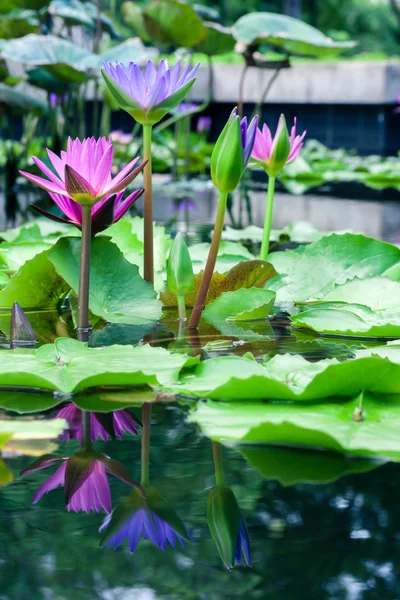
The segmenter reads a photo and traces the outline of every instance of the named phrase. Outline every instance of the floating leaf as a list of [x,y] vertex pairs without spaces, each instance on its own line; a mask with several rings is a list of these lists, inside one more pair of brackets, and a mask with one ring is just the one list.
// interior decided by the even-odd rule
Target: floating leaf
[[[140,277],[138,267],[128,262],[116,245],[103,238],[93,238],[91,252],[90,287],[89,307],[92,312],[107,321],[117,323],[139,323],[145,320],[156,320],[161,314],[161,305],[152,286]],[[49,252],[49,258],[59,273],[77,294],[79,285],[81,239],[65,237],[60,239],[57,243]]]
[[109,385],[115,386],[152,385],[176,380],[180,371],[184,366],[195,364],[199,360],[182,354],[173,354],[162,348],[154,348],[148,345],[135,347],[131,346],[113,346],[106,348],[88,348],[87,344],[68,338],[59,338],[55,343],[42,346],[36,350],[25,350],[21,349],[1,351],[0,372],[0,386],[24,386],[70,393],[92,387]]
[[[224,292],[239,290],[241,288],[252,288],[250,287],[262,288],[268,280],[276,276],[276,271],[269,262],[258,260],[250,260],[245,262],[241,262],[234,267],[226,274],[222,274],[214,272],[212,278],[206,302],[208,304],[212,302]],[[186,306],[189,307],[194,305],[201,282],[203,272],[195,274],[195,286],[194,291],[188,294],[185,298]],[[176,299],[173,294],[166,291],[159,294],[164,306],[171,307],[176,306]]]
[[[400,262],[400,249],[393,245],[360,235],[348,234],[339,235],[333,234],[305,247],[301,254],[291,252],[284,278],[270,286],[272,290],[277,291],[277,303],[292,301],[306,301],[312,299],[321,299],[338,285],[355,278],[363,279],[380,275],[395,263]],[[273,260],[274,253],[270,256]]]
[[333,335],[342,335],[364,337],[387,337],[400,338],[400,310],[373,311],[369,307],[358,304],[348,304],[344,302],[322,302],[320,303],[312,304],[300,313],[290,317],[293,326],[311,329],[316,332]]
[[65,294],[68,290],[68,286],[56,271],[53,265],[48,258],[48,251],[44,251],[25,263],[10,279],[8,283],[0,292],[0,309],[11,309],[14,302],[18,302],[24,310],[43,309],[54,308]]
[[181,375],[180,384],[169,387],[169,391],[183,395],[222,400],[233,400],[242,401],[271,399],[294,400],[319,400],[335,396],[351,397],[363,391],[384,395],[400,393],[400,346],[390,345],[356,352],[357,358],[340,363],[335,359],[327,359],[312,363],[300,356],[292,355],[277,355],[264,364],[234,356],[223,356],[208,360],[194,367],[192,371]]
[[228,320],[241,320],[264,319],[268,316],[273,306],[275,298],[275,293],[268,290],[255,288],[242,288],[231,292],[226,292],[220,295],[212,304],[208,304],[203,313],[203,318],[208,322],[213,324],[219,321]]
[[[232,242],[221,242],[218,250],[218,254],[215,271],[223,273],[235,266],[240,260],[251,260],[255,258],[245,247],[238,243]],[[198,272],[204,268],[208,255],[210,247],[210,244],[206,243],[200,243],[189,247],[189,250],[192,261],[194,272]]]
[[30,260],[36,255],[41,253],[49,248],[51,244],[40,242],[25,242],[21,243],[2,243],[0,246],[0,260],[6,264],[7,268],[11,271],[16,271],[25,264],[26,261]]
[[359,409],[360,397],[354,397],[346,401],[302,405],[283,403],[222,404],[213,402],[201,403],[191,415],[191,420],[199,424],[204,434],[215,440],[233,443],[265,443],[279,445],[298,445],[323,448],[358,456],[387,458],[391,460],[400,461],[400,439],[398,435],[398,429],[400,425],[400,407],[399,396],[383,400],[365,394],[362,402],[364,420],[354,420],[355,409]]
[[364,279],[357,278],[342,285],[336,287],[324,296],[324,302],[332,301],[337,302],[345,302],[355,304],[361,304],[369,307],[374,310],[395,309],[400,307],[400,281],[393,281],[386,277],[378,276]]

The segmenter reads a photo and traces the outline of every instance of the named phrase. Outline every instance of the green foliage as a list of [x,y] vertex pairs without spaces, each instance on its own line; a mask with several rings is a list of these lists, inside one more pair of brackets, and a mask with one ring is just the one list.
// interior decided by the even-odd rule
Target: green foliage
[[235,291],[222,293],[213,303],[207,305],[202,315],[205,320],[210,323],[217,323],[220,321],[240,321],[264,319],[270,314],[275,300],[275,293],[269,290],[253,288],[241,288]]

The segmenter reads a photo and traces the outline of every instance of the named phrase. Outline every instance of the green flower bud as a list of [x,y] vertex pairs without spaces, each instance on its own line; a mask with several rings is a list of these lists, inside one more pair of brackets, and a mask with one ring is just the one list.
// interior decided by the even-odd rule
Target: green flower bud
[[233,111],[228,120],[215,145],[213,151],[211,158],[211,178],[216,188],[221,192],[227,193],[235,190],[240,182],[245,167],[244,154],[241,137],[240,121],[240,117]]
[[170,292],[179,297],[186,296],[189,292],[193,290],[194,284],[194,277],[192,263],[188,249],[183,236],[179,231],[174,241],[167,262],[167,286]]
[[240,526],[240,511],[235,497],[233,492],[230,488],[223,486],[218,486],[210,492],[208,499],[207,516],[208,524],[213,540],[216,545],[222,561],[228,569],[232,569],[235,563],[235,557]]
[[291,150],[290,138],[284,115],[282,114],[279,121],[277,131],[272,145],[268,168],[268,175],[275,176],[279,174],[285,166]]

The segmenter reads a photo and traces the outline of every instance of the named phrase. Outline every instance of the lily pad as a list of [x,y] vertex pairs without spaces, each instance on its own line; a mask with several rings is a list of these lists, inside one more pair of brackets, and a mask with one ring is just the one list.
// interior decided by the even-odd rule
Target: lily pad
[[209,56],[213,56],[226,53],[233,51],[236,42],[231,29],[216,23],[206,21],[202,24],[207,28],[207,36],[201,43],[196,46],[196,52],[201,52]]
[[[253,260],[255,257],[242,245],[238,243],[226,241],[220,242],[215,270],[220,273],[224,273],[236,265],[239,261],[248,260]],[[196,273],[204,269],[210,248],[210,244],[206,243],[200,243],[189,247],[189,251],[192,261],[194,273]]]
[[[277,273],[269,262],[258,260],[251,260],[244,262],[240,262],[224,275],[214,271],[212,278],[206,302],[207,305],[212,302],[224,292],[238,290],[242,288],[263,288],[267,281],[275,277]],[[185,297],[186,307],[194,306],[203,275],[203,271],[195,275],[195,283],[194,290]],[[176,306],[176,297],[168,291],[161,293],[160,297],[165,307],[172,307]]]
[[307,447],[317,447],[362,457],[381,457],[400,462],[400,440],[398,433],[400,422],[400,406],[399,397],[384,400],[365,394],[362,401],[363,409],[363,420],[355,420],[354,415],[360,404],[359,396],[345,401],[303,405],[280,403],[223,404],[212,402],[198,404],[198,409],[191,413],[191,420],[199,425],[206,436],[224,443],[249,443],[283,445],[299,445]]
[[68,338],[59,338],[55,343],[42,346],[36,350],[17,349],[0,351],[0,386],[23,386],[70,393],[97,386],[131,386],[164,384],[176,380],[181,369],[199,361],[195,358],[190,358],[182,354],[173,354],[162,348],[154,348],[148,345],[135,347],[117,345],[106,348],[88,348],[87,344]]
[[400,249],[393,245],[360,235],[348,234],[339,235],[333,234],[305,247],[302,253],[290,251],[290,259],[287,263],[285,272],[279,271],[284,276],[269,287],[277,293],[277,303],[292,301],[299,302],[320,299],[324,297],[337,286],[355,278],[363,279],[383,274],[390,267],[400,261]]
[[212,323],[223,320],[229,321],[233,321],[260,319],[265,319],[269,314],[272,309],[275,298],[275,293],[269,290],[254,288],[242,288],[238,290],[221,294],[213,303],[207,305],[203,313],[203,317],[207,322]]
[[344,302],[364,305],[374,310],[380,311],[386,309],[398,309],[400,306],[400,282],[392,280],[386,277],[377,276],[364,279],[357,278],[342,285],[336,287],[325,295],[323,299],[324,302],[332,301],[337,302]]
[[[116,245],[104,238],[93,238],[91,249],[90,290],[89,304],[91,312],[109,322],[134,324],[146,320],[155,320],[161,316],[161,303],[157,299],[157,295],[152,286],[140,277],[138,267],[128,262]],[[54,265],[57,271],[74,291],[78,293],[80,265],[80,239],[66,237],[60,239],[57,243],[49,252],[49,259]]]
[[370,307],[357,304],[348,304],[344,302],[323,302],[312,304],[300,313],[290,317],[293,326],[307,328],[320,333],[364,337],[385,337],[400,338],[400,310],[391,310],[373,311]]
[[169,391],[182,395],[210,399],[243,401],[273,399],[308,401],[314,401],[336,396],[351,397],[364,391],[383,395],[400,394],[400,346],[390,345],[356,352],[357,358],[341,362],[335,359],[327,359],[312,363],[297,355],[277,355],[264,364],[235,356],[222,356],[205,361],[181,376],[179,384],[168,387]]
[[16,271],[25,264],[25,262],[31,259],[38,254],[42,253],[46,249],[50,248],[51,244],[40,242],[25,242],[23,243],[2,243],[0,246],[0,260],[6,264],[6,268],[11,271]]
[[192,47],[197,45],[207,37],[207,29],[193,7],[189,4],[181,0],[151,0],[146,5],[143,11],[143,15],[145,26],[150,38],[153,42],[157,42],[163,45],[179,47]]

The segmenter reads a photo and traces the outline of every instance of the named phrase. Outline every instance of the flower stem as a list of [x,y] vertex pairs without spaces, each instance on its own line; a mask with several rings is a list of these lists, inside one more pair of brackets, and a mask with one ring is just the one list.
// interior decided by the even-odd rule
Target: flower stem
[[178,309],[179,319],[181,321],[186,321],[186,313],[185,296],[177,296]]
[[151,151],[152,125],[143,125],[143,158],[148,161],[144,169],[144,255],[144,279],[152,284],[154,279],[153,266],[153,220],[152,197],[152,170]]
[[224,476],[222,456],[222,448],[221,444],[215,441],[212,441],[212,446],[213,454],[215,469],[216,482],[217,486],[224,486]]
[[149,463],[150,441],[151,415],[152,406],[151,403],[144,403],[142,409],[142,424],[141,455],[141,487],[149,485]]
[[189,328],[197,328],[204,308],[216,262],[223,229],[228,193],[224,192],[220,192],[218,203],[215,225],[211,244],[205,268],[200,286],[189,324]]
[[81,246],[80,269],[79,289],[78,296],[78,330],[86,330],[90,328],[89,319],[89,294],[90,270],[91,229],[92,222],[91,211],[91,207],[82,206],[82,235]]
[[91,442],[91,413],[85,410],[82,410],[81,415],[81,419],[82,441],[82,448],[86,450],[90,450],[92,445]]
[[264,225],[262,242],[260,254],[260,258],[263,260],[267,260],[269,252],[270,235],[272,222],[273,208],[274,203],[275,181],[275,177],[270,176],[268,184],[267,197],[266,209]]

